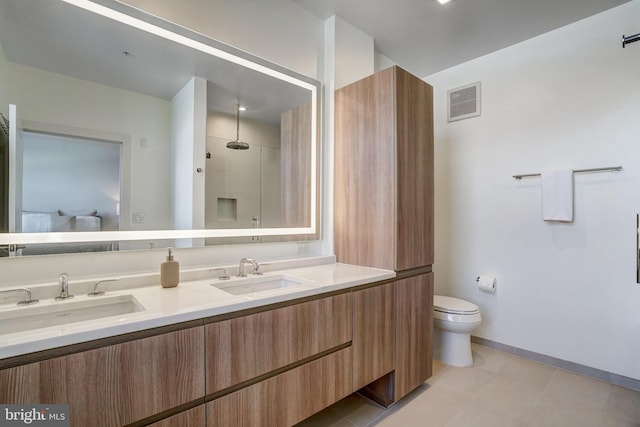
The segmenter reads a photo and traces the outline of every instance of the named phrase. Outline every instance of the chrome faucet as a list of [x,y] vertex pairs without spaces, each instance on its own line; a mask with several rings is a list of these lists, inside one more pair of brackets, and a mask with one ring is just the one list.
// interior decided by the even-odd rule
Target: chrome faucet
[[244,268],[244,264],[249,263],[253,265],[254,271],[258,271],[260,267],[260,265],[256,260],[249,258],[242,258],[240,261],[238,271],[238,277],[246,277],[245,269]]
[[268,263],[261,263],[257,265],[258,266],[254,268],[254,272],[251,274],[259,276],[264,274],[263,273],[260,269],[261,267],[271,265]]
[[103,295],[105,294],[107,285],[104,286],[104,290],[100,291],[98,289],[99,285],[102,283],[118,281],[121,279],[117,278],[114,278],[112,279],[105,279],[97,281],[94,285],[94,287],[93,292],[88,293],[88,296],[98,296]]
[[226,269],[224,268],[212,268],[214,269],[209,269],[209,271],[220,271],[223,273],[217,277],[220,280],[229,280],[230,278],[227,274]]
[[68,289],[69,277],[67,273],[62,273],[59,277],[59,295],[54,299],[57,300],[63,300],[74,297],[68,293]]
[[40,300],[34,299],[32,299],[32,297],[31,293],[28,289],[24,288],[15,288],[17,289],[0,290],[0,293],[17,292],[24,292],[26,293],[24,301],[20,301],[16,304],[21,305],[27,305],[36,303]]

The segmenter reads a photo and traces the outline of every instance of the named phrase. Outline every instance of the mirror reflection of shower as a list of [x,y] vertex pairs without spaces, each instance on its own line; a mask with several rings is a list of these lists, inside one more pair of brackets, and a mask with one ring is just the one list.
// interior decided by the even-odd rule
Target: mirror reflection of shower
[[231,149],[238,150],[246,150],[250,148],[249,144],[245,142],[240,141],[239,134],[239,127],[240,111],[246,111],[246,107],[236,104],[236,140],[228,142],[226,146]]
[[[282,192],[281,188],[282,174],[281,128],[280,117],[267,119],[251,117],[259,112],[260,107],[251,105],[246,113],[242,113],[241,133],[240,138],[245,141],[250,141],[250,150],[236,150],[227,148],[227,143],[234,138],[237,131],[237,115],[227,114],[221,111],[208,110],[206,147],[203,154],[205,158],[204,177],[205,181],[204,202],[205,228],[223,229],[228,228],[273,228],[282,225]],[[205,244],[254,243],[280,240],[278,238],[265,238],[253,235],[241,237],[205,239]],[[206,151],[210,151],[210,158],[206,157]]]

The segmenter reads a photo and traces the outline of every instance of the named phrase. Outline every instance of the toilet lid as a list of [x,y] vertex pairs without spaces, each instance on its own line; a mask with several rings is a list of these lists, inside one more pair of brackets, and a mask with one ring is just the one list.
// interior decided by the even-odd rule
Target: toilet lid
[[479,313],[478,307],[474,304],[467,301],[456,298],[445,296],[438,295],[434,295],[434,310],[446,313],[457,314],[462,314],[466,315],[471,314],[475,314]]

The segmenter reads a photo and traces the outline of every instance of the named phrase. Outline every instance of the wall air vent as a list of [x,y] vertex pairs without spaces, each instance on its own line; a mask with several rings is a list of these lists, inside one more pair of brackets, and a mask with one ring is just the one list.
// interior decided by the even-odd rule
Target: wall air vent
[[447,93],[447,118],[449,122],[465,119],[481,115],[481,106],[480,102],[481,98],[481,82],[476,82],[464,86],[449,90]]

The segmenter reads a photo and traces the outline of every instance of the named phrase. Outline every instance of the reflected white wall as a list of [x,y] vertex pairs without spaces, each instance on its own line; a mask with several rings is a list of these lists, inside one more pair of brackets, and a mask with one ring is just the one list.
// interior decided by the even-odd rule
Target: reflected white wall
[[202,229],[204,224],[204,180],[202,171],[198,172],[198,168],[203,169],[204,163],[203,157],[205,150],[206,126],[206,81],[201,78],[194,77],[175,95],[171,102],[171,150],[172,198],[175,229]]

